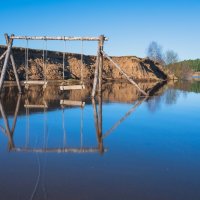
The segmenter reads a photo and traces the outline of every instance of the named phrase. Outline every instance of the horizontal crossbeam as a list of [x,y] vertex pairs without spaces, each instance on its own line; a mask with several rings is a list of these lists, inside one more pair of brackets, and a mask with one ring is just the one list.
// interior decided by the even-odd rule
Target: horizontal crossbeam
[[[58,36],[13,36],[9,37],[12,39],[23,40],[57,40],[72,41],[99,41],[102,39],[99,37],[74,37]],[[104,38],[105,41],[108,41],[108,38]]]
[[[11,151],[18,152],[28,152],[45,153],[95,153],[99,152],[99,149],[97,148],[43,148],[45,149],[39,148],[12,148]],[[108,150],[109,149],[104,149],[104,152],[107,152]]]

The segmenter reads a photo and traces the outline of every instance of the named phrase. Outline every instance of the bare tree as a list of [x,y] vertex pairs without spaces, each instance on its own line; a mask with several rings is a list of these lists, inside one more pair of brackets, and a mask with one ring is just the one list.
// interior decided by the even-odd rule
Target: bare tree
[[152,42],[151,42],[147,50],[147,56],[152,60],[157,62],[164,63],[163,55],[162,51],[162,47],[156,42],[154,41]]
[[165,63],[166,65],[173,64],[177,62],[178,62],[179,58],[178,60],[178,54],[176,53],[172,50],[168,50],[165,54]]

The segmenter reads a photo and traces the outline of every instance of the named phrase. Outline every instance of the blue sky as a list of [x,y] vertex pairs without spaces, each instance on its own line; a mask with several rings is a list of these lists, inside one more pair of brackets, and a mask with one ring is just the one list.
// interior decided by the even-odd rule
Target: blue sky
[[[141,57],[145,57],[147,47],[151,41],[156,41],[161,44],[164,50],[172,49],[178,53],[181,60],[190,58],[192,59],[200,57],[200,28],[199,24],[200,18],[200,1],[194,0],[0,0],[0,16],[1,20],[0,37],[0,44],[5,44],[3,33],[7,32],[8,34],[22,35],[77,36],[97,36],[104,33],[109,39],[105,46],[107,53],[111,55],[135,55]],[[66,51],[81,52],[81,44],[77,42],[68,42]],[[96,43],[87,43],[84,43],[84,52],[87,54],[96,54]],[[63,42],[58,42],[52,41],[47,44],[49,49],[64,50],[64,46]],[[28,46],[35,48],[43,48],[43,42],[31,41]],[[13,45],[20,46],[24,46],[26,42],[16,41]]]

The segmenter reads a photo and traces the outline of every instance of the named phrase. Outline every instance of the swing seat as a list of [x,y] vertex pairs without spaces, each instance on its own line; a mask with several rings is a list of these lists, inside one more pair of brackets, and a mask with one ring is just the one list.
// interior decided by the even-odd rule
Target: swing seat
[[35,81],[24,81],[24,84],[27,85],[47,85],[47,81],[33,80]]
[[65,100],[60,100],[60,105],[65,106],[77,106],[84,107],[85,106],[85,102],[79,101]]
[[85,85],[69,85],[65,86],[60,86],[60,90],[80,90],[85,89]]
[[33,108],[37,109],[38,108],[39,109],[48,108],[48,106],[44,104],[43,106],[43,104],[41,105],[37,104],[39,105],[29,104],[25,104],[24,107],[27,108]]
[[47,102],[44,100],[43,101],[43,105],[42,103],[40,104],[30,104],[27,98],[25,101],[24,107],[27,108],[40,108],[38,109],[43,108],[48,108]]

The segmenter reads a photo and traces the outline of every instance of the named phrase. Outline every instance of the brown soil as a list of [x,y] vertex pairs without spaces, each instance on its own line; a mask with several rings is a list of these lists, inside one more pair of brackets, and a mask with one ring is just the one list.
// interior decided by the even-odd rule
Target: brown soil
[[[142,59],[134,56],[125,56],[121,57],[112,57],[113,60],[120,65],[123,70],[132,78],[135,80],[141,80],[156,81],[160,80],[173,79],[174,77],[173,75],[168,73],[162,66],[162,65],[151,60],[147,58]],[[62,79],[63,75],[63,55],[61,52],[47,51],[46,72],[46,78],[49,80],[58,80]],[[28,70],[28,74],[29,80],[37,80],[44,79],[45,64],[43,64],[43,54],[42,50],[37,50],[29,49]],[[79,54],[66,53],[65,58],[65,69],[64,73],[66,79],[81,79],[81,55]],[[25,49],[21,48],[13,48],[13,52],[20,80],[25,80],[26,75],[25,70]],[[95,66],[96,58],[95,56],[91,56],[83,55],[83,80],[89,80],[93,79],[94,75],[94,70]],[[103,78],[105,80],[107,79],[112,80],[125,79],[116,68],[106,59],[104,59]],[[10,62],[6,75],[6,80],[15,80],[14,75]],[[5,46],[0,46],[0,56],[5,50]],[[3,63],[3,59],[0,63],[0,67],[2,70]]]

